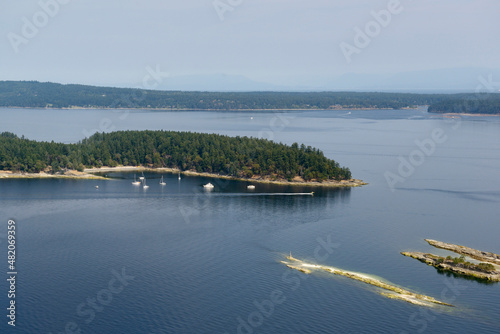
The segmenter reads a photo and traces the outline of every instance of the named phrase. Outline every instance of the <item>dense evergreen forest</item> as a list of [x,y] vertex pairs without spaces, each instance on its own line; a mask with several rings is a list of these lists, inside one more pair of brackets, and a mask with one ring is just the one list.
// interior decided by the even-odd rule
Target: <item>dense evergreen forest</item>
[[459,113],[482,114],[500,114],[500,93],[493,93],[491,94],[476,94],[472,96],[461,94],[457,96],[431,104],[428,109],[429,112],[438,113]]
[[391,108],[395,109],[423,105],[428,105],[450,97],[445,94],[374,93],[346,92],[200,92],[165,91],[121,88],[98,87],[79,85],[64,85],[53,83],[42,83],[34,81],[0,81],[0,106],[6,107],[63,108],[79,107],[86,108],[140,108],[179,109],[226,110],[251,109],[329,109],[352,108]]
[[273,110],[285,109],[289,110],[302,109],[380,108],[389,109],[397,109],[422,105],[429,105],[429,112],[442,113],[448,112],[459,113],[469,113],[496,114],[500,113],[500,93],[485,94],[464,93],[460,94],[422,94],[400,93],[360,92],[204,92],[166,91],[122,88],[100,87],[80,85],[65,85],[53,83],[42,83],[35,81],[0,81],[0,107],[61,108],[143,108],[175,110],[248,110],[269,109]]
[[47,171],[53,173],[66,169],[76,169],[82,171],[86,167],[116,166],[120,165],[129,166],[166,167],[247,178],[254,176],[269,176],[275,179],[292,179],[296,176],[300,176],[305,180],[347,180],[352,178],[348,168],[339,166],[336,162],[325,157],[320,150],[295,143],[290,146],[263,139],[243,137],[230,137],[221,135],[186,132],[160,131],[121,131],[110,133],[98,133],[75,144],[66,144],[51,142],[39,142],[22,138],[8,132],[0,133],[0,170],[31,172]]

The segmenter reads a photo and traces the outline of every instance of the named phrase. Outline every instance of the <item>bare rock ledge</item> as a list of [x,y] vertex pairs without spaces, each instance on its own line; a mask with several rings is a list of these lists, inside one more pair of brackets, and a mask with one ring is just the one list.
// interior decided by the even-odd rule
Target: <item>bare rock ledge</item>
[[447,243],[442,242],[430,239],[425,239],[429,244],[435,247],[455,252],[462,255],[469,256],[469,257],[480,261],[487,262],[495,264],[500,265],[500,255],[493,253],[489,252],[485,252],[467,247],[464,246]]
[[439,269],[456,273],[462,275],[495,282],[500,281],[500,273],[498,270],[484,271],[472,268],[464,267],[464,263],[455,263],[451,260],[448,260],[442,257],[433,254],[418,252],[401,252],[402,255],[414,258],[429,265],[433,266]]

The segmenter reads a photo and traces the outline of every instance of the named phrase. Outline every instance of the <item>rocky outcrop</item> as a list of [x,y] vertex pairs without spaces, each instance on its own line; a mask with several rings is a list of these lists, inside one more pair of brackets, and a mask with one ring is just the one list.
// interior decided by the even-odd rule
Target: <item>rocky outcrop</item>
[[429,307],[435,304],[454,307],[453,305],[437,300],[432,297],[415,293],[397,286],[369,276],[361,273],[347,271],[333,267],[307,263],[293,257],[291,256],[286,256],[287,260],[291,261],[291,263],[284,261],[279,261],[288,267],[295,270],[308,274],[310,274],[313,269],[326,271],[335,275],[339,275],[384,289],[390,292],[382,292],[381,295],[393,299],[402,300],[417,305],[425,306]]
[[456,253],[464,255],[480,261],[492,263],[500,265],[500,255],[494,253],[481,251],[467,247],[438,241],[430,239],[425,239],[429,244],[435,247],[455,252]]
[[300,267],[294,266],[289,264],[285,264],[291,269],[294,269],[304,273],[306,274],[310,274],[312,271],[308,269]]
[[496,282],[500,281],[500,273],[497,269],[491,270],[480,270],[477,265],[472,264],[466,266],[466,264],[462,262],[459,262],[432,254],[419,252],[401,252],[402,255],[414,258],[429,265],[430,265],[442,270],[452,272],[461,275],[472,277],[479,279],[491,281]]

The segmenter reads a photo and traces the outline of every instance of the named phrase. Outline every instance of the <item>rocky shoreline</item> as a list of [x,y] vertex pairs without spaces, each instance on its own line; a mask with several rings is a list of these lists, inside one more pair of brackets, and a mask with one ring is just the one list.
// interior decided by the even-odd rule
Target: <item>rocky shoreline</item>
[[500,271],[495,270],[491,271],[485,271],[477,269],[477,265],[471,264],[471,267],[465,267],[466,264],[442,257],[433,254],[420,252],[401,252],[402,255],[414,258],[429,265],[433,266],[441,270],[452,272],[460,275],[472,277],[479,279],[491,281],[496,282],[500,281]]
[[487,262],[495,264],[500,265],[500,255],[494,253],[481,251],[464,246],[447,243],[442,242],[430,239],[425,239],[426,242],[435,247],[455,252],[456,253],[467,256],[480,261]]
[[209,177],[209,178],[233,180],[243,181],[255,183],[262,183],[282,185],[307,186],[322,187],[357,187],[368,184],[360,180],[356,179],[337,181],[323,181],[325,182],[307,181],[301,180],[297,178],[292,181],[282,180],[274,180],[268,177],[255,176],[251,178],[243,178],[217,174],[213,173],[198,172],[192,171],[180,171],[179,169],[171,168],[152,168],[137,166],[138,167],[130,166],[121,166],[119,167],[103,167],[99,168],[85,169],[84,172],[89,173],[120,172],[144,172],[149,171],[149,172],[172,173],[176,174],[179,173],[185,175]]
[[45,173],[46,172],[32,173],[16,172],[8,171],[0,171],[0,179],[98,179],[105,180],[108,178],[74,170],[69,170],[62,173],[53,174]]
[[137,166],[120,166],[118,167],[106,167],[86,169],[82,172],[74,170],[67,170],[62,173],[50,174],[44,172],[36,173],[30,173],[6,171],[0,171],[0,179],[43,178],[90,179],[110,179],[103,176],[95,175],[96,173],[117,172],[145,172],[170,173],[175,174],[179,173],[184,175],[199,176],[220,179],[243,181],[255,183],[260,183],[284,185],[340,188],[347,187],[359,187],[368,184],[360,180],[356,179],[336,181],[332,180],[322,182],[312,181],[305,181],[300,178],[296,178],[292,181],[284,180],[274,180],[270,177],[255,176],[251,178],[242,178],[211,173],[201,173],[193,171],[182,171],[172,168],[153,168]]

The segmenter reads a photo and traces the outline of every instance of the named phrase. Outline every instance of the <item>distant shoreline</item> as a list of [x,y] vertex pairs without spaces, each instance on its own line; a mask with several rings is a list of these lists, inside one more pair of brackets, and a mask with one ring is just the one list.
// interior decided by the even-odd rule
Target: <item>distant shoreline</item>
[[433,112],[429,112],[430,114],[443,115],[444,117],[449,116],[467,116],[478,117],[482,116],[482,117],[486,116],[490,116],[499,117],[500,115],[500,113],[492,114],[481,114],[463,113],[443,113]]
[[95,175],[95,173],[115,172],[160,172],[174,174],[178,173],[189,176],[200,176],[212,178],[232,180],[242,181],[254,183],[284,185],[302,186],[325,187],[339,188],[342,187],[359,187],[368,184],[358,179],[335,181],[326,181],[322,182],[310,181],[301,181],[273,180],[259,177],[249,178],[242,178],[216,174],[212,173],[200,173],[192,171],[183,171],[173,168],[152,168],[136,166],[121,166],[117,167],[106,167],[85,169],[83,173],[75,170],[69,170],[62,174],[48,174],[43,172],[37,173],[29,173],[6,171],[0,171],[0,179],[58,179],[95,179],[108,180],[109,178],[101,176]]
[[[414,110],[423,107],[429,107],[424,105],[418,105],[414,107],[405,107],[396,109],[392,108],[366,107],[361,108],[357,107],[344,107],[323,109],[319,108],[299,108],[295,109],[291,108],[272,108],[262,109],[258,108],[254,109],[219,109],[197,108],[150,108],[146,107],[136,108],[131,107],[125,108],[95,107],[64,107],[60,108],[48,107],[30,107],[8,106],[2,106],[1,108],[21,109],[44,110],[107,110],[111,111],[115,110],[118,111],[125,110],[142,111],[140,110],[149,111],[183,112],[193,111],[194,112],[202,111],[209,112],[270,112],[274,111],[279,112],[292,111],[339,111],[346,110],[350,111],[385,110]],[[432,111],[427,113],[435,115],[439,115],[443,117],[457,116],[480,117],[485,117],[489,116],[500,117],[500,113],[490,114],[486,114],[482,113],[478,114],[474,113],[453,113]]]
[[424,106],[408,107],[397,109],[389,108],[367,107],[360,108],[348,107],[343,107],[326,109],[316,108],[299,108],[295,109],[291,108],[284,108],[262,109],[257,108],[255,109],[215,109],[193,108],[149,108],[145,107],[137,108],[130,107],[126,108],[93,107],[64,107],[60,108],[48,107],[30,107],[8,106],[4,106],[0,108],[25,109],[54,110],[136,110],[159,111],[199,111],[220,112],[243,111],[326,111],[357,110],[403,110],[416,109]]

